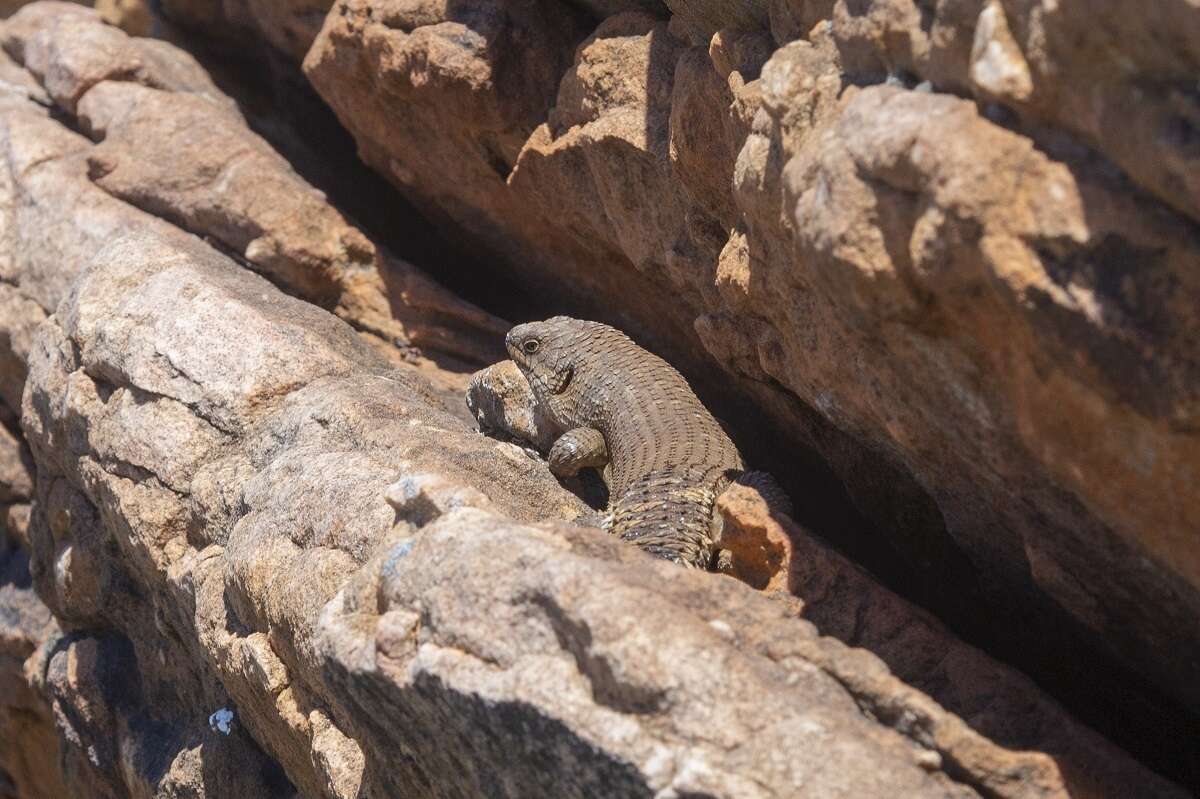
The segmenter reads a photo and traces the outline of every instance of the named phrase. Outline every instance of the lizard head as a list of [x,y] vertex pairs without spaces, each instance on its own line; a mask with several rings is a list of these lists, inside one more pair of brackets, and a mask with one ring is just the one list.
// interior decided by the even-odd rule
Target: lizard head
[[513,327],[507,335],[505,345],[512,359],[528,380],[535,393],[542,397],[553,394],[561,394],[571,382],[575,368],[575,349],[586,322],[561,316],[542,321],[523,324]]

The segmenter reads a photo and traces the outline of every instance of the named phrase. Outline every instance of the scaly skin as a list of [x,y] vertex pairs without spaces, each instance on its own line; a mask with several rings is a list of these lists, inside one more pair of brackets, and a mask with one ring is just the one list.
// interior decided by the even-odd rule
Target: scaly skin
[[560,476],[569,476],[585,466],[601,466],[607,462],[610,499],[606,528],[653,554],[689,566],[708,568],[712,554],[711,528],[715,498],[744,468],[735,445],[674,368],[608,325],[558,316],[549,320],[515,326],[506,337],[506,347],[553,421],[566,431],[550,451],[551,469]]

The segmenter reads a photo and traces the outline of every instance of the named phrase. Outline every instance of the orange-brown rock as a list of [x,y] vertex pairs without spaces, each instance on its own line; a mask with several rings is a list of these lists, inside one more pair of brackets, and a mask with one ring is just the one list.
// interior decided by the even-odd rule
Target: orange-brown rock
[[[721,535],[715,543],[732,554],[733,576],[780,598],[825,634],[878,655],[897,676],[928,693],[974,729],[1017,749],[1036,749],[1052,757],[1070,796],[1134,796],[1147,789],[1108,742],[1079,725],[1023,675],[958,640],[935,618],[882,587],[866,573],[785,514],[771,508],[758,490],[736,483],[719,496],[715,510],[721,515]],[[977,750],[966,743],[969,736],[963,728],[944,722],[941,730],[933,735],[962,741],[977,771],[1012,777],[1014,764],[1009,754]],[[850,680],[871,682],[871,675],[847,676]],[[1026,772],[1019,779],[1029,779],[1035,772]]]

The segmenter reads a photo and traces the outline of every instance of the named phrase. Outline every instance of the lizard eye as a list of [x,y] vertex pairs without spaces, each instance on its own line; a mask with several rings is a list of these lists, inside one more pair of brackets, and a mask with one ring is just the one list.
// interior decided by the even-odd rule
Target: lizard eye
[[522,343],[522,350],[528,354],[533,354],[537,352],[540,346],[540,342],[535,339],[529,339]]

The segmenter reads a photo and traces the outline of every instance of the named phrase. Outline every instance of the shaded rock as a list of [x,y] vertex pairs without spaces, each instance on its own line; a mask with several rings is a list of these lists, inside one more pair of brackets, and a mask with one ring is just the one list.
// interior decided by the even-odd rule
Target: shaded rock
[[[68,327],[45,326],[41,348],[33,358],[26,421],[33,448],[49,460],[39,463],[39,510],[32,533],[35,582],[58,614],[78,630],[118,628],[122,636],[102,647],[94,689],[51,677],[51,696],[85,720],[67,739],[85,742],[128,727],[138,735],[118,744],[123,752],[155,743],[175,764],[157,779],[147,762],[114,773],[108,757],[69,753],[69,779],[119,794],[130,789],[128,773],[161,792],[176,780],[201,786],[207,795],[278,793],[237,782],[260,754],[247,735],[264,742],[304,792],[320,796],[328,775],[316,773],[310,746],[325,752],[316,762],[330,764],[328,733],[311,745],[306,724],[302,746],[289,752],[270,747],[282,730],[293,732],[277,708],[258,718],[255,704],[274,704],[268,679],[265,697],[237,687],[279,671],[271,647],[250,649],[235,632],[248,624],[271,630],[270,617],[282,613],[273,647],[304,646],[302,632],[282,618],[305,619],[332,576],[371,553],[395,519],[384,500],[385,488],[405,458],[419,458],[431,468],[457,454],[466,471],[485,468],[478,454],[495,446],[461,427],[419,380],[394,371],[348,327],[310,305],[289,298],[182,232],[156,239],[151,228],[119,238],[98,254],[56,316]],[[237,595],[198,595],[217,554],[225,550],[240,564],[245,591],[281,590],[270,606],[244,605],[240,621],[226,618],[238,604]],[[235,706],[242,743],[212,762],[196,753],[214,733],[197,709]],[[508,508],[531,491],[533,462],[506,481],[488,473],[498,507]],[[392,466],[374,462],[358,447],[328,452],[318,440],[353,430],[389,454]],[[283,567],[292,540],[330,555]],[[112,687],[103,675],[123,661],[126,672],[136,664],[138,684]],[[112,529],[93,500],[99,497],[132,515]],[[209,671],[213,658],[237,675],[226,689]],[[330,494],[296,482],[300,472],[311,469],[317,482],[329,480]],[[147,698],[165,691],[174,696],[152,704],[120,698],[130,691]],[[335,475],[364,478],[362,485],[336,484]],[[443,427],[449,425],[463,443],[457,451]],[[274,428],[258,430],[263,413],[274,417]],[[182,590],[198,616],[176,604]],[[139,630],[174,629],[174,633],[144,637]],[[67,405],[50,398],[70,386]],[[223,338],[213,324],[242,332]],[[285,536],[278,540],[257,525],[268,525]],[[214,344],[226,354],[219,362],[210,357]],[[376,415],[386,410],[396,415],[390,425]],[[214,648],[208,655],[198,639],[211,639]],[[313,436],[294,449],[283,442]],[[201,321],[212,336],[193,335]],[[182,306],[174,300],[181,291],[192,298]],[[289,587],[279,576],[291,573],[297,581]],[[123,707],[143,708],[128,717]],[[245,451],[229,448],[244,439]],[[215,525],[199,523],[209,513]],[[564,494],[563,508],[576,504]]]
[[[774,326],[782,353],[805,351],[806,377],[796,360],[761,358],[765,371],[864,439],[893,441],[888,450],[904,453],[936,498],[947,528],[976,563],[1051,598],[1129,659],[1192,704],[1198,699],[1188,686],[1194,663],[1166,656],[1143,660],[1130,635],[1163,654],[1200,638],[1197,557],[1191,543],[1196,445],[1186,427],[1200,382],[1190,343],[1196,321],[1184,307],[1200,295],[1200,286],[1184,267],[1199,255],[1189,226],[1077,161],[1052,160],[1026,139],[993,125],[965,100],[880,87],[850,97],[836,125],[821,131],[784,171],[784,195],[796,254],[807,266],[803,290],[828,302]],[[794,271],[764,261],[762,298],[796,283]],[[983,485],[1008,498],[987,503],[979,494]],[[1133,551],[1148,558],[1131,569]]]
[[673,18],[686,34],[693,44],[706,45],[717,31],[727,28],[743,30],[754,30],[764,28],[769,20],[768,0],[745,0],[741,2],[728,0],[664,0],[673,13]]
[[26,362],[31,344],[33,332],[47,315],[43,307],[11,285],[0,282],[0,317],[5,320],[0,326],[0,399],[9,409],[19,409],[26,370]]
[[[562,5],[551,1],[455,4],[444,18],[420,2],[399,2],[380,14],[363,0],[349,0],[336,6],[305,61],[305,73],[341,116],[353,110],[332,98],[341,97],[366,111],[357,98],[366,95],[393,97],[395,102],[372,107],[373,119],[362,118],[361,154],[368,162],[395,163],[401,182],[445,186],[448,201],[457,185],[481,199],[501,190],[521,147],[551,107],[560,76],[569,65],[574,44],[586,31]],[[420,142],[425,155],[406,164],[393,158],[391,147],[397,141]],[[425,109],[420,115],[403,110],[413,102]],[[365,52],[358,47],[366,41],[373,42]],[[405,113],[393,114],[389,106]]]
[[[59,744],[53,717],[44,697],[34,686],[39,668],[37,650],[57,638],[57,627],[47,607],[37,598],[30,584],[28,553],[7,527],[12,521],[0,518],[0,795],[25,799],[57,799],[68,794],[58,762]],[[0,506],[0,510],[11,510],[13,506]]]
[[[714,544],[726,554],[729,575],[778,598],[786,606],[843,642],[863,646],[884,660],[897,674],[961,715],[972,728],[1017,749],[1043,751],[1053,758],[1071,795],[1123,795],[1144,790],[1141,770],[1108,742],[1070,717],[1024,676],[958,640],[927,613],[897,597],[790,518],[788,504],[770,478],[750,472],[717,497]],[[543,416],[530,416],[538,407],[531,390],[517,386],[524,377],[507,361],[476,374],[472,381],[471,403],[481,423],[497,427],[498,432],[531,442],[549,437],[553,427]],[[953,758],[964,758],[971,773],[1003,774],[1010,767],[1005,756],[968,746],[959,728],[947,723],[937,735],[960,742],[964,748]],[[1034,777],[1035,770],[1009,779],[1044,781],[1045,775]],[[531,436],[524,429],[530,418],[539,419]],[[847,674],[847,678],[864,685],[864,674]]]
[[333,4],[332,0],[231,0],[161,0],[161,13],[171,23],[204,33],[237,46],[256,45],[263,40],[286,58],[298,62],[302,59],[320,30],[326,14]]
[[[787,516],[771,508],[756,490],[735,483],[718,498],[716,509],[723,521],[719,545],[731,551],[738,577],[792,605],[823,634],[868,650],[882,659],[896,676],[927,693],[978,731],[1007,746],[1018,749],[1035,749],[1051,756],[1064,776],[1070,796],[1129,795],[1167,788],[1147,788],[1126,755],[1069,716],[1024,675],[960,641],[935,618],[879,585],[873,578]],[[994,756],[981,753],[982,760],[975,765],[982,770],[1005,768]]]
[[[64,786],[77,795],[265,796],[702,794],[716,796],[1181,796],[1070,719],[1020,677],[969,649],[794,528],[747,507],[737,517],[792,553],[791,600],[775,601],[729,579],[674,569],[588,529],[560,524],[587,509],[520,448],[480,436],[443,402],[463,376],[405,360],[381,333],[393,320],[377,304],[387,257],[273,156],[173,50],[115,38],[88,13],[47,5],[24,10],[0,35],[18,65],[0,59],[0,299],[21,312],[0,317],[5,402],[16,393],[35,470],[31,505],[10,488],[30,567],[12,583],[35,588],[66,633],[20,632],[21,692],[35,707],[30,742],[55,721]],[[447,219],[523,263],[530,278],[557,273],[594,301],[633,295],[622,311],[697,368],[717,358],[771,417],[819,439],[815,409],[921,479],[956,535],[1019,602],[1042,590],[1107,635],[1118,654],[1186,646],[1191,595],[1160,563],[1132,576],[1118,546],[1159,554],[1181,546],[1175,527],[1146,542],[1093,490],[1103,471],[1062,474],[1052,453],[1020,447],[1013,392],[955,392],[968,377],[1024,388],[1043,374],[1085,385],[1102,410],[1150,427],[1162,477],[1185,475],[1172,421],[1190,412],[1182,316],[1158,285],[1132,284],[1148,305],[1093,315],[1073,282],[1087,281],[1095,237],[1118,236],[1155,252],[1187,304],[1195,287],[1179,274],[1190,248],[1177,217],[1088,172],[1095,164],[1043,154],[955,98],[882,89],[842,91],[832,39],[793,42],[764,64],[764,33],[724,27],[712,41],[692,47],[655,15],[623,12],[589,34],[585,16],[549,3],[471,4],[378,8],[350,1],[335,10],[305,63],[377,165]],[[1113,377],[1092,345],[1104,336],[1147,353],[1146,375],[1168,373],[1162,397]],[[990,170],[1025,167],[1029,192],[968,170],[962,146],[930,147],[961,132],[987,142]],[[829,451],[866,507],[881,469],[854,446]],[[1111,490],[1133,506],[1146,501],[1150,479],[1115,467]],[[871,644],[922,694],[869,653],[820,636],[798,610],[845,638]],[[445,323],[485,337],[492,321],[454,304]],[[1190,675],[1185,660],[1165,658],[1155,673],[1174,689]],[[537,425],[537,419],[475,404],[500,425]],[[917,236],[917,211],[932,209],[946,235]],[[933,264],[896,242],[945,245]],[[1139,591],[1160,607],[1159,621],[1128,606]],[[239,182],[240,157],[273,189]],[[1028,262],[995,254],[1032,240]],[[105,47],[74,54],[71,34]],[[986,356],[995,334],[1011,361]],[[1032,375],[1018,371],[1029,352],[1041,354]],[[494,387],[521,397],[496,369]],[[227,158],[210,129],[235,145]],[[1026,284],[1001,269],[1018,262]]]
[[[55,704],[70,708],[67,742],[108,739],[113,752],[75,747],[66,753],[71,783],[114,792],[133,789],[151,774],[136,754],[154,736],[173,764],[146,786],[159,792],[179,782],[211,796],[233,790],[271,796],[287,790],[246,765],[260,754],[236,733],[245,729],[305,795],[347,795],[356,783],[387,795],[419,787],[447,797],[473,795],[487,785],[514,796],[544,783],[564,795],[584,795],[598,785],[743,796],[788,793],[798,786],[849,785],[859,794],[974,795],[972,787],[918,762],[940,740],[879,725],[861,713],[839,670],[874,663],[867,654],[842,653],[803,624],[777,617],[772,604],[702,575],[686,575],[583,528],[530,527],[513,520],[567,516],[575,503],[536,462],[516,463],[437,406],[418,379],[396,370],[331,315],[278,293],[266,282],[182,234],[160,239],[148,231],[116,240],[94,257],[38,338],[31,360],[24,421],[38,464],[39,519],[32,532],[36,582],[62,617],[118,633],[77,638],[49,661],[48,688]],[[447,474],[499,512],[450,507],[434,520],[396,521],[386,499],[388,481]],[[108,543],[72,559],[68,573],[115,572],[102,602],[79,605],[62,579],[62,553],[83,545],[80,536],[99,536]],[[191,335],[215,310],[247,335],[226,340],[221,364],[211,362],[212,338]],[[948,715],[882,674],[871,690],[934,720]],[[1040,755],[1006,755],[1006,768],[1045,774],[1045,795],[1056,795],[1054,767]],[[750,708],[781,691],[798,693],[750,736],[737,719],[769,717]],[[212,760],[188,754],[226,727],[233,750]],[[193,428],[186,440],[140,446],[137,432]],[[777,753],[799,736],[827,755],[781,760]],[[163,293],[165,286],[187,287],[193,300],[180,306]],[[210,726],[196,708],[238,708]],[[165,372],[154,351],[168,352],[186,383]],[[701,741],[700,730],[714,730],[740,746]],[[65,526],[52,522],[64,502],[78,505]],[[570,766],[546,770],[546,758],[569,758]],[[747,631],[751,642],[739,643],[725,630]],[[142,635],[149,618],[165,635]]]
[[32,482],[31,465],[28,452],[17,437],[4,426],[0,424],[0,505],[30,500],[32,493]]
[[0,795],[23,799],[54,799],[67,793],[58,764],[59,747],[51,712],[42,694],[34,687],[39,671],[37,651],[54,641],[59,630],[48,608],[35,594],[30,576],[28,531],[34,474],[30,455],[21,438],[9,429],[6,414],[0,414]]

